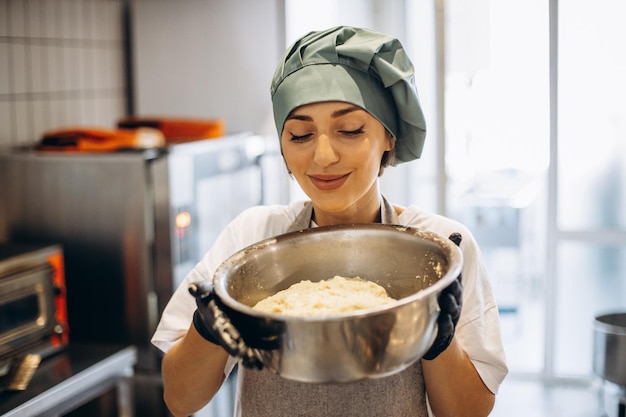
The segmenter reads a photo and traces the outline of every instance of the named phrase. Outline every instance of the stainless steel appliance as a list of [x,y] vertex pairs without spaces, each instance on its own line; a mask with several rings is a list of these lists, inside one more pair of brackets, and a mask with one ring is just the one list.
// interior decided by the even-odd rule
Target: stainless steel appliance
[[63,254],[61,248],[56,245],[44,246],[0,244],[0,377],[7,377],[15,359],[27,355],[47,356],[64,348],[68,342],[68,330],[66,304],[66,291],[63,266]]
[[604,403],[608,417],[626,417],[626,312],[617,312],[615,313],[603,314],[595,317],[593,332],[593,349],[594,353],[593,364],[594,373],[604,380]]
[[0,155],[0,242],[23,242],[54,243],[62,245],[66,263],[67,306],[71,340],[79,342],[118,343],[134,344],[138,349],[137,374],[152,374],[160,369],[160,356],[149,341],[162,311],[173,290],[213,242],[219,232],[234,216],[247,207],[265,202],[265,190],[268,179],[264,177],[263,158],[266,153],[266,137],[243,133],[218,138],[171,145],[164,148],[103,153],[65,152],[38,152],[28,149],[7,150]]

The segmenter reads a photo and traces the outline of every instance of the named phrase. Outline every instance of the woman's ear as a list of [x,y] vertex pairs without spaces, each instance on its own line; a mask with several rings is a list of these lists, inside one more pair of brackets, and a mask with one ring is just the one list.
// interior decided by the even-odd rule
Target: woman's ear
[[386,134],[387,145],[383,154],[381,161],[381,165],[379,171],[378,176],[381,176],[385,168],[389,166],[394,164],[395,160],[395,146],[396,140],[394,136],[387,130],[385,130]]
[[385,128],[387,142],[387,146],[385,149],[386,151],[390,151],[394,149],[395,147],[395,143],[396,141],[394,136],[386,129]]

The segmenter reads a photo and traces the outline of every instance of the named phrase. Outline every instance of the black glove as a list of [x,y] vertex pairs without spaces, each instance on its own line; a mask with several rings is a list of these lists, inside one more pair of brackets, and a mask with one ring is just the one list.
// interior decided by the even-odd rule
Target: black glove
[[232,356],[239,358],[244,366],[248,368],[262,369],[263,365],[253,350],[246,345],[238,330],[234,326],[226,315],[222,310],[219,303],[212,290],[212,285],[207,282],[199,282],[190,285],[189,291],[196,299],[197,308],[193,316],[193,324],[198,333],[206,340],[223,348]]
[[[461,313],[462,303],[462,296],[463,290],[461,273],[455,280],[439,294],[438,301],[440,309],[440,313],[437,321],[438,329],[437,336],[432,346],[422,358],[429,360],[434,359],[448,347],[452,340],[455,332],[455,327],[458,322]],[[453,233],[449,238],[459,247],[462,238],[459,233]]]
[[214,297],[209,284],[201,283],[195,283],[189,288],[189,292],[195,297],[197,308],[193,316],[193,324],[197,332],[206,340],[217,345],[221,345],[219,333],[215,327],[215,317],[209,305],[212,301],[214,304]]

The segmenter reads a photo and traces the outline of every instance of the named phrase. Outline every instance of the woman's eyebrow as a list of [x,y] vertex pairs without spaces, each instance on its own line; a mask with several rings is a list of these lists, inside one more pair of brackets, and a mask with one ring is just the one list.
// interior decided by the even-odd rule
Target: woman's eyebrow
[[292,114],[288,116],[286,120],[292,120],[309,121],[313,121],[312,117],[306,115]]
[[362,110],[360,107],[356,106],[351,106],[346,108],[337,110],[332,113],[331,117],[335,118],[343,116],[347,114],[355,111]]
[[[337,118],[345,115],[355,111],[362,110],[359,106],[351,106],[345,108],[334,111],[331,115],[332,118]],[[295,113],[288,116],[286,120],[313,121],[313,118],[309,116]]]

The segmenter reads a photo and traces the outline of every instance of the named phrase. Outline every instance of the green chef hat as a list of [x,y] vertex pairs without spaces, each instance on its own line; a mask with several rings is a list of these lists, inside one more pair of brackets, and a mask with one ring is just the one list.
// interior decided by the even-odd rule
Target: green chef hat
[[381,122],[396,138],[396,153],[395,164],[410,161],[420,157],[425,139],[426,127],[414,81],[413,66],[399,40],[369,29],[341,26],[322,31],[309,33],[298,40],[286,51],[273,77],[271,91],[275,123],[280,137],[286,119],[295,108],[307,104],[326,101],[342,101],[351,103],[364,109]]

